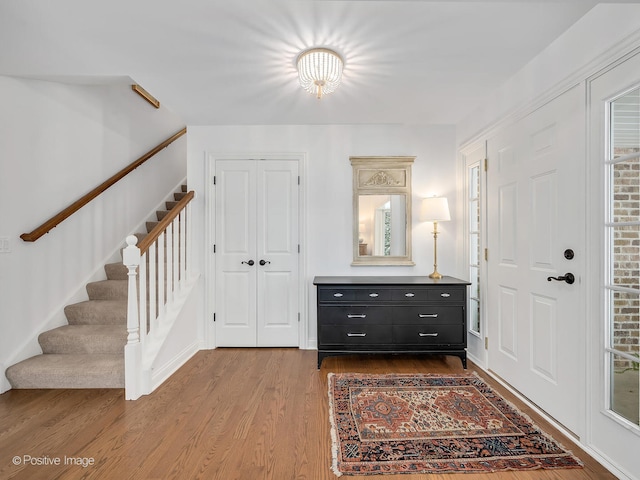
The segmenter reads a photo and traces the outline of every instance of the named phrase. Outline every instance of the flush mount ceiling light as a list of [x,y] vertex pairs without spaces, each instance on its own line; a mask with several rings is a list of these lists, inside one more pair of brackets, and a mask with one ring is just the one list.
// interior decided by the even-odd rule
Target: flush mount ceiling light
[[297,60],[297,67],[300,85],[308,92],[314,94],[319,99],[325,94],[332,93],[341,82],[343,66],[343,61],[339,54],[332,50],[324,48],[314,48],[300,53]]

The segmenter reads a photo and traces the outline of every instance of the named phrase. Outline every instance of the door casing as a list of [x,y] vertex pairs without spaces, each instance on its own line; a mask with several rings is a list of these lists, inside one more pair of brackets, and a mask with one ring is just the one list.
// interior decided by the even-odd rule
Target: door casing
[[306,184],[307,154],[303,152],[269,153],[227,153],[205,152],[205,170],[206,186],[205,190],[206,204],[206,226],[205,231],[206,243],[204,265],[206,273],[205,278],[205,289],[206,293],[205,306],[205,322],[203,336],[206,349],[216,349],[214,316],[216,303],[215,294],[216,290],[215,279],[215,255],[214,251],[215,239],[215,190],[214,180],[216,160],[292,160],[298,162],[298,170],[300,178],[298,214],[298,235],[300,246],[300,250],[298,266],[298,302],[300,315],[299,328],[299,349],[311,349],[309,340],[308,313],[308,291],[306,279],[307,251],[306,245],[307,231],[307,203]]

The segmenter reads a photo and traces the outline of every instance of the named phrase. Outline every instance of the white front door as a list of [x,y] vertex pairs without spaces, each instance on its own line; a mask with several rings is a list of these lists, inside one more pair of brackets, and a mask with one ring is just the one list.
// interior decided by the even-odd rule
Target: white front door
[[217,346],[298,346],[298,311],[298,161],[280,160],[217,160],[216,164],[215,205],[215,274],[216,282],[215,333]]
[[[585,252],[584,243],[584,97],[582,87],[575,87],[488,139],[487,148],[489,163],[487,175],[488,203],[488,360],[489,368],[570,430],[579,434],[583,429],[584,397],[584,299],[582,279]],[[568,272],[574,276],[574,282],[562,280]]]
[[591,424],[590,445],[629,478],[640,478],[640,294],[640,55],[636,55],[589,81],[589,98],[590,168],[590,222],[591,256],[595,259],[589,285],[590,336],[588,363],[592,376],[589,392],[590,403],[588,413]]

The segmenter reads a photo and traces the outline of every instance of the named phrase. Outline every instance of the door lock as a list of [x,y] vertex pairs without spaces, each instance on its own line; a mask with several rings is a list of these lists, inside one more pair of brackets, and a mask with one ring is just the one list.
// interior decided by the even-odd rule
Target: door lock
[[262,260],[259,261],[259,263],[262,267],[263,266],[267,264],[270,264],[271,263],[270,261],[266,261],[262,259]]
[[563,281],[567,283],[568,284],[573,284],[575,281],[575,276],[571,273],[567,273],[563,276],[553,277],[547,277],[547,281],[553,281],[551,280],[559,281]]
[[250,261],[242,261],[241,264],[246,264],[250,266],[253,266],[255,262],[252,260],[248,260]]

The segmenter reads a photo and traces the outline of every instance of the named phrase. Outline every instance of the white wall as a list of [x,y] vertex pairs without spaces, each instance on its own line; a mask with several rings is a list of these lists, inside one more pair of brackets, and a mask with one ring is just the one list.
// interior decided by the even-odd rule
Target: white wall
[[72,85],[0,76],[0,236],[9,238],[10,253],[0,253],[0,371],[29,353],[39,353],[37,333],[65,322],[61,310],[71,297],[77,298],[88,278],[123,244],[123,240],[186,175],[186,139],[179,140],[33,244],[24,242],[18,236],[33,229],[184,126],[180,119],[163,108],[157,111],[123,84],[95,86]]
[[457,137],[459,145],[470,141],[487,127],[503,120],[510,114],[528,106],[535,99],[546,94],[553,94],[556,88],[578,83],[596,72],[611,55],[612,49],[624,52],[635,43],[640,22],[640,4],[600,4],[595,7],[523,68],[487,97],[484,102],[457,125]]
[[[306,277],[305,282],[309,295],[309,346],[314,346],[316,336],[315,289],[311,283],[316,275],[427,275],[433,271],[433,241],[431,224],[421,224],[418,219],[420,198],[435,194],[447,196],[451,204],[452,215],[455,215],[455,129],[451,127],[412,127],[395,125],[369,126],[334,125],[329,126],[189,126],[188,145],[188,184],[198,193],[193,209],[197,225],[205,226],[206,204],[205,171],[206,153],[239,154],[282,153],[304,153],[306,157],[306,172],[302,180],[306,195],[305,233]],[[349,156],[417,156],[413,167],[413,251],[414,267],[352,267],[352,172]],[[439,272],[450,275],[456,275],[455,235],[455,222],[443,222],[438,226],[442,231],[439,241]],[[196,248],[200,264],[204,265],[205,245],[201,242]],[[204,231],[195,234],[194,238],[204,241]]]

